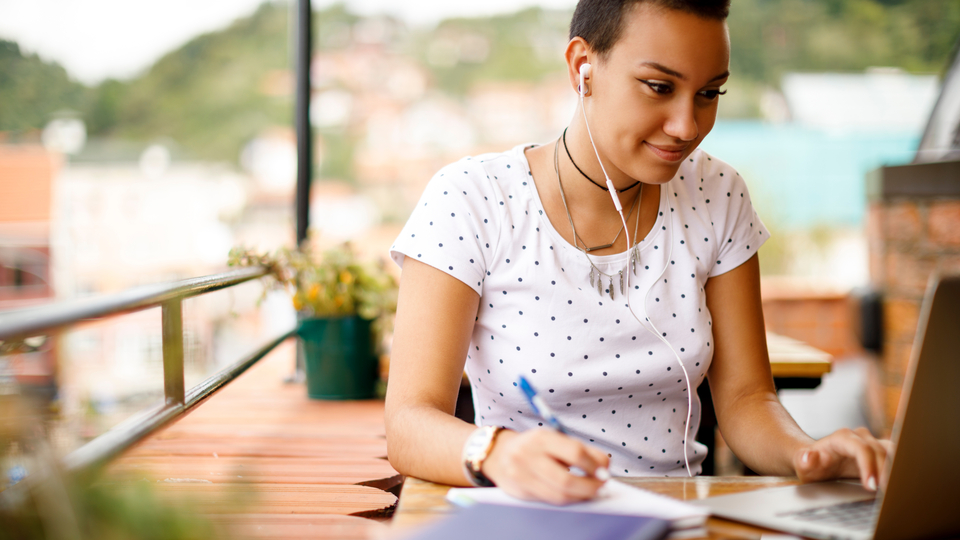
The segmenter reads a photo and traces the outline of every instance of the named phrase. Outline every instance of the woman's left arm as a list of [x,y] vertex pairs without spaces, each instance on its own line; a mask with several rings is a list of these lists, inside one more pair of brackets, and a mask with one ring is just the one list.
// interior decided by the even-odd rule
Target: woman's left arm
[[714,341],[714,356],[708,374],[708,378],[720,429],[725,441],[743,463],[758,473],[777,475],[797,475],[802,481],[815,481],[836,478],[860,478],[865,487],[875,490],[879,479],[881,485],[885,485],[885,461],[890,441],[878,441],[864,428],[840,430],[816,442],[803,432],[778,400],[771,373],[761,304],[758,255],[754,256],[734,270],[709,279],[705,288],[707,306],[712,314]]

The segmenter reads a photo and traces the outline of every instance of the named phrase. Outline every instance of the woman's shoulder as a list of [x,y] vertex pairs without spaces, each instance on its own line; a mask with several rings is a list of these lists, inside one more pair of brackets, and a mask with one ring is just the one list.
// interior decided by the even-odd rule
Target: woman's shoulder
[[682,183],[690,188],[696,187],[696,191],[708,194],[720,193],[725,195],[726,191],[741,193],[746,187],[745,182],[737,170],[725,161],[698,148],[689,156],[681,166],[676,177],[684,182]]
[[487,219],[499,221],[499,216],[507,209],[504,205],[510,200],[527,191],[526,187],[532,180],[528,163],[523,152],[524,145],[504,152],[487,153],[464,157],[441,168],[429,181],[423,193],[419,206],[434,206],[437,202],[443,207],[459,207],[463,210],[468,210],[474,217],[482,215]]
[[525,182],[530,175],[529,166],[523,150],[532,146],[528,144],[518,146],[503,152],[493,152],[464,157],[441,168],[434,176],[432,181],[440,183],[447,183],[458,186],[471,186],[482,189],[489,189],[494,186],[505,186],[518,182]]

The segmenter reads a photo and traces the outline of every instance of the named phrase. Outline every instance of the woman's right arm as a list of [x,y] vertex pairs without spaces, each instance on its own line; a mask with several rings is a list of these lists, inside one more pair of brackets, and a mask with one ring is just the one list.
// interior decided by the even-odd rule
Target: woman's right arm
[[[461,450],[466,440],[476,427],[453,416],[466,357],[479,305],[479,295],[467,285],[449,275],[421,262],[406,257],[403,267],[392,350],[385,416],[389,461],[399,473],[451,485],[469,485],[461,464]],[[593,497],[603,483],[594,478],[572,475],[567,468],[574,466],[590,473],[608,464],[608,456],[578,441],[547,429],[535,429],[520,434],[505,430],[500,434],[490,455],[483,467],[484,474],[509,493],[522,498],[535,499],[561,504]]]

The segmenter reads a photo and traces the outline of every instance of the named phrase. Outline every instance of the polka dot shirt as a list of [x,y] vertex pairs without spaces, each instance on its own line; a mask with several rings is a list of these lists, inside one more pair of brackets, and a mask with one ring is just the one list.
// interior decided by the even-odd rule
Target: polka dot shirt
[[[691,379],[693,407],[688,433],[694,437],[699,426],[700,406],[695,390],[703,380],[712,358],[712,321],[705,302],[704,286],[708,278],[732,270],[750,258],[769,236],[753,208],[744,180],[730,166],[698,149],[683,163],[675,177],[661,187],[657,223],[640,244],[640,262],[629,283],[629,304],[640,320],[650,320],[680,358],[634,317],[615,279],[615,299],[609,296],[609,279],[604,279],[603,294],[590,285],[590,266],[583,253],[564,240],[546,217],[521,145],[507,152],[465,158],[442,169],[431,181],[390,252],[400,266],[406,256],[424,262],[471,286],[481,297],[465,368],[471,382],[477,425],[500,425],[520,431],[544,424],[530,408],[517,384],[519,375],[527,377],[572,434],[610,454],[613,475],[686,475],[683,448],[688,389],[680,361]],[[627,265],[627,253],[591,257],[603,272],[617,276]],[[686,444],[692,472],[698,473],[707,449],[692,440]]]

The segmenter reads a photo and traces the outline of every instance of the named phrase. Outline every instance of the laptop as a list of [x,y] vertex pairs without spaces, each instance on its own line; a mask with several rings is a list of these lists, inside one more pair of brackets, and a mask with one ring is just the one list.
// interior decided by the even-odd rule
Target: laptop
[[765,489],[690,502],[706,507],[715,516],[814,538],[893,540],[960,536],[960,276],[940,279],[935,276],[931,281],[924,299],[917,332],[892,433],[895,456],[888,456],[889,483],[878,495],[863,489],[857,481],[836,481]]

